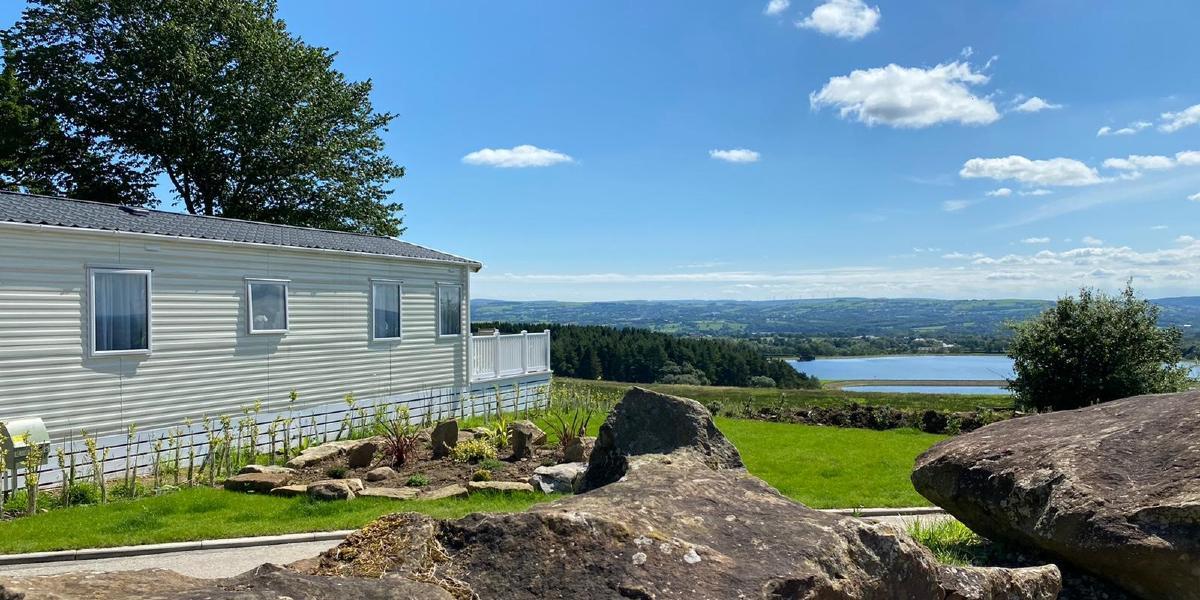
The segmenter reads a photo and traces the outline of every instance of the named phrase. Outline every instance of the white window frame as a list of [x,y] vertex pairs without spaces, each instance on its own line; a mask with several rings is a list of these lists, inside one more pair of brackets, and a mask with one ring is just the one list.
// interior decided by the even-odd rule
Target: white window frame
[[[404,319],[403,314],[403,280],[372,278],[369,281],[369,309],[370,313],[369,324],[370,329],[369,333],[371,341],[388,341],[397,342],[403,340]],[[376,328],[375,324],[376,312],[376,286],[396,286],[398,295],[398,302],[397,311],[400,321],[399,335],[395,337],[376,337]]]
[[[463,316],[463,305],[466,301],[463,284],[455,283],[438,283],[436,287],[436,306],[435,315],[437,335],[438,339],[455,339],[462,336],[462,332],[466,329]],[[442,303],[441,299],[442,291],[447,288],[456,288],[459,290],[460,300],[459,308],[460,332],[447,334],[442,332],[441,309]]]
[[[247,305],[247,332],[251,335],[271,335],[286,334],[290,329],[290,280],[286,279],[258,278],[245,278],[245,290]],[[284,316],[285,328],[281,329],[261,330],[254,329],[253,318],[253,297],[251,289],[253,284],[282,284],[284,288]]]
[[[112,267],[87,267],[88,325],[89,336],[88,345],[88,356],[97,357],[138,355],[148,355],[152,353],[153,348],[152,279],[152,270],[144,268]],[[146,291],[147,347],[143,349],[117,350],[96,350],[96,310],[95,277],[96,273],[112,273],[144,275],[146,283]]]

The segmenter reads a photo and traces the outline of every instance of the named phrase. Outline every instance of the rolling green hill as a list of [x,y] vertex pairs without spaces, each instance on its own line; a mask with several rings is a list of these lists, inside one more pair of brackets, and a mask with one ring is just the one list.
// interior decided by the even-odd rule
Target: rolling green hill
[[[643,328],[678,334],[728,336],[775,334],[840,337],[865,336],[906,336],[995,335],[1003,332],[1005,322],[1027,319],[1050,306],[1053,302],[1040,300],[964,300],[836,298],[820,299],[764,301],[664,301],[574,302],[539,301],[521,302],[480,299],[472,302],[472,319],[476,321],[537,322]],[[1200,326],[1200,297],[1181,297],[1154,300],[1162,309],[1162,324],[1181,327],[1189,338]]]

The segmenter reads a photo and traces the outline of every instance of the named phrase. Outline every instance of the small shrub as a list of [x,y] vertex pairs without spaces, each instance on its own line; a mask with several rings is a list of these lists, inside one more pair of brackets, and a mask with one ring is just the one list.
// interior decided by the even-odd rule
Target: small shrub
[[384,439],[382,451],[387,461],[394,467],[399,467],[411,459],[420,445],[420,428],[411,422],[409,411],[407,407],[397,405],[393,417],[383,419]]
[[494,458],[489,458],[481,461],[479,465],[481,469],[489,471],[496,471],[504,467],[504,462]]
[[332,479],[344,479],[348,472],[348,468],[344,466],[335,466],[328,468],[325,472],[326,476]]
[[491,471],[483,468],[480,468],[473,473],[471,479],[473,481],[492,481],[492,476]]
[[474,439],[458,443],[451,451],[451,457],[453,461],[462,463],[471,462],[478,462],[487,459],[495,459],[497,456],[496,447],[486,440],[480,439]]
[[424,487],[430,484],[428,477],[420,473],[415,473],[408,478],[406,482],[406,486],[411,487]]
[[711,400],[706,404],[706,408],[714,418],[715,417],[719,416],[723,407],[721,402],[715,400]]
[[75,483],[68,488],[66,498],[70,501],[66,504],[70,506],[98,504],[100,500],[100,494],[99,490],[95,485],[88,483]]
[[775,380],[770,377],[759,375],[761,376],[754,376],[750,378],[749,383],[750,387],[763,388],[773,388],[777,386]]
[[111,497],[117,499],[131,499],[146,495],[147,491],[144,485],[136,479],[131,479],[131,483],[127,481],[118,481],[110,492]]

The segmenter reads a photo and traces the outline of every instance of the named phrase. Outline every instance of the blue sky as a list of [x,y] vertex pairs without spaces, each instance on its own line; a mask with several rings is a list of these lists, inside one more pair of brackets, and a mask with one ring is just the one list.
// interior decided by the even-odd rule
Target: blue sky
[[[282,2],[280,15],[305,41],[339,50],[338,66],[354,79],[372,78],[376,108],[400,114],[386,136],[388,152],[409,169],[395,193],[406,206],[407,239],[482,260],[486,269],[474,278],[474,296],[513,299],[797,298],[838,296],[1053,297],[1084,284],[1113,288],[1129,277],[1150,296],[1195,294],[1200,287],[1200,227],[1200,151],[1200,137],[1199,2],[820,0],[709,2],[611,0],[604,2]],[[8,6],[0,17],[11,23],[20,6]]]

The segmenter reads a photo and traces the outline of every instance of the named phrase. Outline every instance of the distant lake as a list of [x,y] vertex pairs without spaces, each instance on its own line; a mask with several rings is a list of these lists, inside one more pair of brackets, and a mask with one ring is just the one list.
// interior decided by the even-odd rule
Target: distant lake
[[823,380],[1002,380],[1014,377],[1012,360],[1005,355],[900,355],[892,356],[853,358],[822,358],[811,361],[788,361],[796,370],[815,376]]
[[1003,395],[1010,393],[1006,388],[995,386],[915,386],[881,385],[873,386],[867,385],[865,386],[847,386],[840,389],[845,391],[858,392],[916,393],[943,394]]

